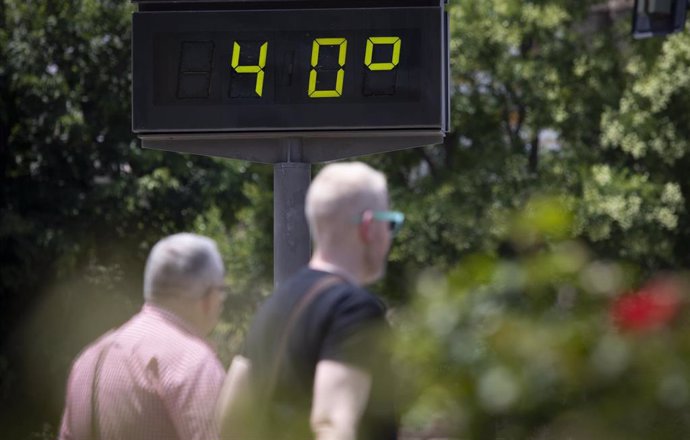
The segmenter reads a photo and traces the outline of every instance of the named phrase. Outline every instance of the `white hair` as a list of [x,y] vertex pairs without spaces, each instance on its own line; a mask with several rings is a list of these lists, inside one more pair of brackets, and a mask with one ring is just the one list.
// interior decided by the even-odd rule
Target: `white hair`
[[216,244],[212,239],[191,233],[178,233],[162,239],[154,245],[147,259],[144,276],[144,298],[148,300],[172,297],[200,298],[204,296],[212,286],[222,283],[224,275],[224,265]]
[[387,186],[385,176],[380,172],[361,162],[333,163],[324,167],[314,179],[307,193],[305,212],[312,236],[317,245],[323,242],[327,237],[336,235],[345,228],[353,227],[358,217],[366,210],[385,209],[387,202]]

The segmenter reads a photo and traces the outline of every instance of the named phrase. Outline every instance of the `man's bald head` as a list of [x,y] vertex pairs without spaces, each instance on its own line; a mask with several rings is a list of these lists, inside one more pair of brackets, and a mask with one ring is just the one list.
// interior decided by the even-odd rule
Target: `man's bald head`
[[380,210],[387,209],[388,201],[387,186],[385,176],[364,163],[358,162],[336,163],[326,166],[314,179],[308,191],[306,199],[306,215],[313,238],[317,245],[323,245],[350,229],[355,229],[356,220],[365,210]]

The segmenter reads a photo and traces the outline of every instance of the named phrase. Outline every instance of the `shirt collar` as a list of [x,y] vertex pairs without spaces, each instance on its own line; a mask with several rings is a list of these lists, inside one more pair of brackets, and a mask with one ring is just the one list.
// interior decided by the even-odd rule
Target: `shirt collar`
[[339,276],[341,278],[345,281],[356,286],[359,285],[354,276],[353,276],[343,269],[336,265],[323,261],[316,262],[310,262],[308,266],[310,269],[322,272],[328,273]]
[[203,335],[191,325],[171,311],[154,303],[146,302],[142,308],[142,313],[145,315],[154,316],[166,321],[174,326],[179,328],[185,332],[197,337],[208,343],[205,336]]

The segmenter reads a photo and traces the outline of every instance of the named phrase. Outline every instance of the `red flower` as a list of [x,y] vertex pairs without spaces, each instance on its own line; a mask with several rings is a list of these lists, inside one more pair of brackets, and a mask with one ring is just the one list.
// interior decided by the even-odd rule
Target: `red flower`
[[617,298],[612,305],[610,313],[615,324],[621,331],[640,331],[660,328],[672,320],[677,313],[681,302],[678,284],[668,278],[651,282],[635,293],[623,295]]

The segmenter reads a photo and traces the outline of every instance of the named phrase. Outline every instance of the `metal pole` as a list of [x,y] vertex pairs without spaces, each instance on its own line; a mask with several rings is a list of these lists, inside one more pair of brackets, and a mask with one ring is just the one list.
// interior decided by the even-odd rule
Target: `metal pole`
[[274,283],[276,287],[309,261],[311,249],[310,236],[304,210],[306,193],[311,180],[311,164],[298,162],[274,163]]

